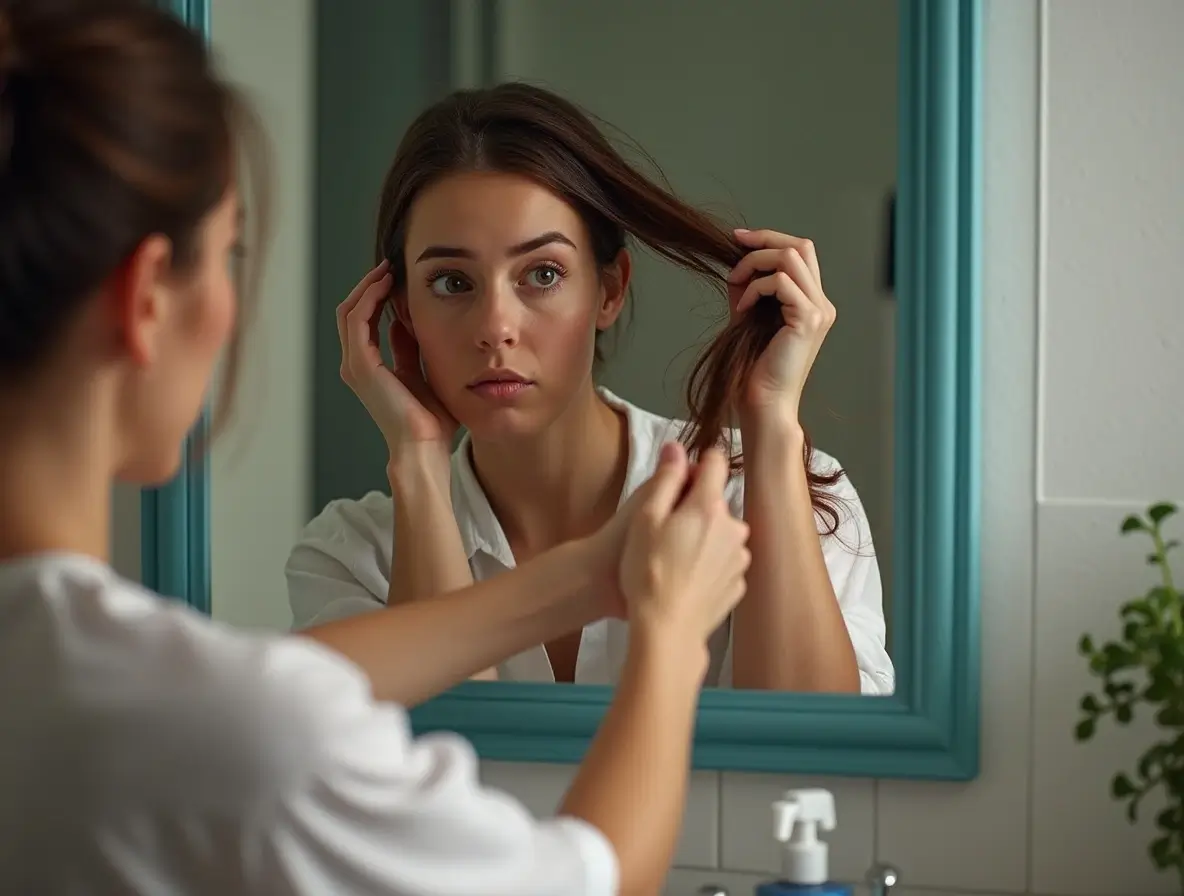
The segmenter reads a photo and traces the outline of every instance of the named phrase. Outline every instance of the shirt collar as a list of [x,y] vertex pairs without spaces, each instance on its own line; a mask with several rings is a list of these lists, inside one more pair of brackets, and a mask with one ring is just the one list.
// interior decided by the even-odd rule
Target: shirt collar
[[[475,474],[471,458],[471,437],[466,431],[452,456],[451,502],[464,549],[470,561],[478,551],[487,553],[509,568],[514,565],[509,543]],[[597,392],[605,402],[625,415],[628,429],[629,455],[621,500],[623,501],[652,474],[649,461],[655,452],[653,427],[646,412],[600,386]]]

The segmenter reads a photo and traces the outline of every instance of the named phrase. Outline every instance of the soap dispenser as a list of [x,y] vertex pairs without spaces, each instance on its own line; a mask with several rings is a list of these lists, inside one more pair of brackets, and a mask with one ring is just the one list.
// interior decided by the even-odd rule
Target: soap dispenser
[[776,840],[782,844],[781,879],[758,884],[754,896],[852,896],[853,888],[849,885],[830,881],[828,867],[828,844],[817,836],[819,829],[830,831],[836,828],[836,815],[833,795],[828,790],[815,788],[786,791],[782,798],[773,804]]

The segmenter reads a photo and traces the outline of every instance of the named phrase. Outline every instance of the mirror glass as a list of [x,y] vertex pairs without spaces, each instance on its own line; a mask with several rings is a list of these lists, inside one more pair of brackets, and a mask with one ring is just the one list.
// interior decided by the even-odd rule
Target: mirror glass
[[[273,223],[261,294],[250,312],[235,417],[214,449],[212,491],[212,585],[215,617],[238,626],[279,629],[380,607],[386,598],[393,520],[386,447],[377,427],[340,375],[341,351],[334,310],[373,265],[380,198],[397,148],[415,116],[456,89],[522,81],[580,106],[635,170],[725,226],[769,230],[812,241],[825,294],[838,312],[810,372],[799,414],[823,471],[830,456],[845,472],[831,490],[841,529],[819,540],[832,583],[823,594],[806,573],[812,558],[792,554],[766,561],[785,578],[744,599],[760,611],[717,632],[707,686],[789,690],[737,655],[817,653],[819,637],[843,637],[820,600],[838,601],[867,695],[892,692],[892,604],[893,558],[894,304],[892,206],[897,163],[897,5],[846,0],[786,0],[557,3],[541,0],[471,3],[275,2],[214,5],[213,40],[224,68],[254,99],[274,147]],[[429,378],[463,424],[452,485],[458,530],[473,573],[487,578],[564,533],[586,530],[644,477],[664,420],[687,420],[686,383],[696,360],[728,321],[722,292],[629,237],[627,263],[595,264],[595,241],[576,208],[533,180],[488,172],[432,178],[413,198],[403,229],[407,284],[402,307],[418,333]],[[498,681],[612,684],[624,658],[628,623],[609,619],[511,659],[496,670]],[[294,545],[312,540],[319,585],[284,575]],[[579,404],[573,382],[590,373],[601,393],[588,422],[563,425]],[[457,388],[494,367],[534,385]],[[598,340],[604,360],[579,371],[593,325],[613,320]],[[808,278],[814,274],[805,244],[774,235],[767,246],[797,247]],[[627,210],[625,227],[635,232],[651,203],[637,201]],[[601,470],[599,491],[581,480],[590,469]],[[522,243],[547,235],[546,244],[522,252]],[[739,488],[731,493],[737,513],[746,512]],[[627,273],[629,289],[617,300],[614,291]],[[757,476],[771,494],[783,486]]]

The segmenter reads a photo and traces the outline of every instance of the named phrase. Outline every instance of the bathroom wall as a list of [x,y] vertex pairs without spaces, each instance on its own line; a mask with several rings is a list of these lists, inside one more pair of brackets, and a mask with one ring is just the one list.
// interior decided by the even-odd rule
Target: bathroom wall
[[[858,880],[875,859],[900,865],[905,893],[975,895],[1030,893],[1046,896],[1123,896],[1179,892],[1175,879],[1153,873],[1145,856],[1149,826],[1131,827],[1107,794],[1109,777],[1136,757],[1148,730],[1138,724],[1082,747],[1071,740],[1077,702],[1090,683],[1073,648],[1081,631],[1113,632],[1116,606],[1150,584],[1141,546],[1116,536],[1121,516],[1159,498],[1184,499],[1184,428],[1170,384],[1184,383],[1184,317],[1177,295],[1184,276],[1184,176],[1179,162],[1184,141],[1184,66],[1175,49],[1184,27],[1184,5],[1176,0],[984,0],[986,32],[984,458],[983,775],[969,784],[825,779],[838,797],[841,828],[832,839],[833,870],[840,879]],[[739,895],[776,868],[768,804],[781,788],[807,782],[790,776],[700,773],[694,776],[689,812],[668,894],[682,896],[708,880],[722,882]],[[486,764],[484,778],[519,795],[542,814],[553,809],[572,772],[566,767]],[[116,506],[116,556],[135,557],[138,507],[127,495]]]

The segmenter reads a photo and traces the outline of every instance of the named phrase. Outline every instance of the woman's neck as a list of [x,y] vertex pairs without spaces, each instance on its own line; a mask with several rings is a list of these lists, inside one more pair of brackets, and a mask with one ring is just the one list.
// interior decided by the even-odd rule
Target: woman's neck
[[94,408],[76,385],[75,400],[68,406],[48,404],[30,392],[18,397],[0,393],[0,561],[43,552],[79,553],[106,561],[109,551],[111,499],[110,442],[97,424]]
[[623,415],[607,405],[591,388],[585,391],[540,438],[526,442],[472,443],[472,455],[475,472],[516,554],[534,555],[564,541],[591,534],[616,512],[625,480],[629,454],[627,421]]

